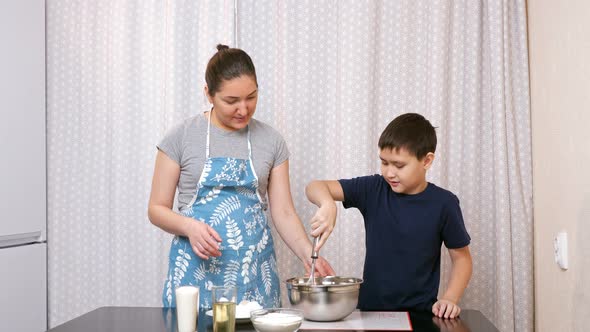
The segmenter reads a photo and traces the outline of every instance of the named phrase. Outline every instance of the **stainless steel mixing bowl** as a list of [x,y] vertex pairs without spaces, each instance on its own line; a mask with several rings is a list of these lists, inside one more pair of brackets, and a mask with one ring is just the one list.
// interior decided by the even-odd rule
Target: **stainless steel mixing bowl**
[[348,316],[357,306],[360,285],[363,281],[362,279],[350,277],[327,276],[329,277],[315,277],[315,283],[309,282],[309,278],[305,277],[296,277],[286,280],[289,301],[293,307],[302,310],[306,319],[314,321],[333,321],[340,320]]

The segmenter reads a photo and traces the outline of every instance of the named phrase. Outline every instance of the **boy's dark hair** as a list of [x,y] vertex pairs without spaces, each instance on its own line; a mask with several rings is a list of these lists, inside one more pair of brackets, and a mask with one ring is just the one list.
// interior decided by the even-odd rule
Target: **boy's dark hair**
[[403,148],[420,160],[430,152],[434,153],[436,148],[437,140],[435,129],[428,120],[419,114],[413,113],[407,113],[399,116],[389,123],[381,135],[379,140],[378,145],[381,150],[386,149],[398,149]]
[[227,45],[217,44],[217,53],[212,56],[208,63],[206,70],[205,77],[208,88],[208,92],[210,96],[213,96],[219,91],[222,81],[229,80],[245,75],[252,77],[257,85],[257,79],[254,65],[249,55],[243,50],[236,48],[229,48]]

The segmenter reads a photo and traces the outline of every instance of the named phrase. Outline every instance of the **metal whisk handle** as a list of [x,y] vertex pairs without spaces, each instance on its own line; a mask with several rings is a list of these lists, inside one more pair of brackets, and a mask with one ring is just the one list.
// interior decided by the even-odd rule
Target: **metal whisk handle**
[[319,236],[314,238],[312,250],[312,253],[311,258],[316,259],[318,258],[318,251],[315,249],[319,240],[321,236],[321,235]]

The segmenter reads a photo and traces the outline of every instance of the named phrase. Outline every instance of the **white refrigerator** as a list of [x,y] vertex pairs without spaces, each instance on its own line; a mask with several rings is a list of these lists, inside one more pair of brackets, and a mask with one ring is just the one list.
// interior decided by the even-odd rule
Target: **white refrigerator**
[[47,303],[46,176],[45,47],[45,0],[0,0],[0,331],[40,332],[47,330]]

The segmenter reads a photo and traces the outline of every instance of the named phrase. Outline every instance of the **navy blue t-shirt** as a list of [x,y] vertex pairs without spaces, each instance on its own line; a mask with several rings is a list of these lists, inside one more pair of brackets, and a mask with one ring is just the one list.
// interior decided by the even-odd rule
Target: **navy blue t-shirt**
[[339,179],[344,195],[343,204],[345,208],[357,207],[364,217],[366,236],[366,253],[363,277],[364,281],[360,288],[358,308],[362,310],[413,310],[430,311],[432,306],[436,302],[439,286],[441,246],[443,242],[448,249],[463,248],[471,242],[465,227],[458,198],[452,193],[429,182],[424,192],[413,195],[395,193],[380,174],[349,179]]

